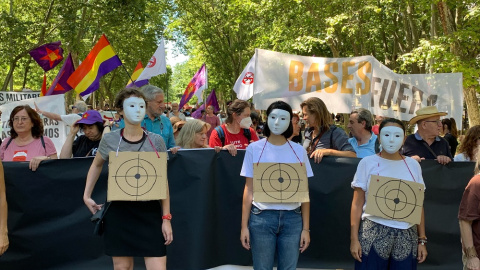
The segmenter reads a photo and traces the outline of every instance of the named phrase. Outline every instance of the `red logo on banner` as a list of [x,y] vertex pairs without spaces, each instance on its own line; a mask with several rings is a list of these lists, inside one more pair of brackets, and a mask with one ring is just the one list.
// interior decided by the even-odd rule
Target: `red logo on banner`
[[147,67],[150,68],[154,66],[155,66],[156,62],[156,60],[155,56],[151,56],[153,57],[149,60]]
[[251,72],[247,72],[244,77],[242,81],[243,84],[248,85],[253,84],[254,80],[254,74]]

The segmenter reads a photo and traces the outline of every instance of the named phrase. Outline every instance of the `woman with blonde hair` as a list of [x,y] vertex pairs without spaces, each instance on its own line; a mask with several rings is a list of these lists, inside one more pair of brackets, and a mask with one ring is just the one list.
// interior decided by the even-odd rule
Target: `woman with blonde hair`
[[459,154],[458,154],[454,157],[454,161],[475,161],[475,157],[477,153],[478,149],[478,145],[480,144],[480,125],[477,125],[472,127],[467,131],[465,136],[458,150]]
[[179,133],[176,139],[177,145],[184,149],[201,148],[208,148],[207,141],[207,134],[210,128],[210,124],[197,119],[193,119],[185,123]]
[[314,158],[315,163],[319,163],[322,159],[322,157],[330,155],[335,156],[352,157],[356,157],[356,153],[352,146],[348,141],[348,137],[344,131],[332,124],[332,118],[324,102],[320,99],[316,97],[311,97],[301,103],[303,118],[307,123],[309,127],[305,131],[305,137],[304,146],[310,158]]

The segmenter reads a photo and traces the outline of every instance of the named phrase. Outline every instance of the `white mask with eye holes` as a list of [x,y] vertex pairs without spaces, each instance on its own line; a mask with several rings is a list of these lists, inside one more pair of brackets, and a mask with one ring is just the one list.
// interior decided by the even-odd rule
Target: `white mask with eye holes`
[[141,123],[145,116],[146,106],[144,99],[137,97],[133,96],[124,100],[123,105],[123,113],[125,118],[132,124],[136,124]]
[[395,126],[386,126],[381,129],[380,134],[380,140],[382,147],[387,153],[392,154],[396,153],[402,147],[404,140],[404,132],[402,128]]
[[280,109],[273,109],[268,116],[268,121],[267,119],[268,126],[271,132],[272,133],[276,135],[280,135],[284,133],[288,128],[290,124],[290,113],[287,111]]

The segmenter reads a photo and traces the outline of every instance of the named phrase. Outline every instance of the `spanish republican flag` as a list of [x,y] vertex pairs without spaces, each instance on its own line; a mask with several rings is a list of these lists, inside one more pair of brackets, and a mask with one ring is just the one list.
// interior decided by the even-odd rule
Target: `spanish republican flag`
[[[144,69],[142,64],[141,61],[139,61],[131,77],[131,80],[129,80],[126,86],[127,87],[134,87],[132,86],[140,87],[144,85],[148,84],[149,80],[148,79],[142,80],[138,80],[138,79],[140,75],[143,71]],[[133,79],[133,83],[132,81]]]
[[122,64],[122,63],[118,57],[104,34],[90,52],[85,59],[66,82],[73,88],[74,88],[76,93],[80,94],[82,97],[90,94],[99,88],[100,78],[112,71]]

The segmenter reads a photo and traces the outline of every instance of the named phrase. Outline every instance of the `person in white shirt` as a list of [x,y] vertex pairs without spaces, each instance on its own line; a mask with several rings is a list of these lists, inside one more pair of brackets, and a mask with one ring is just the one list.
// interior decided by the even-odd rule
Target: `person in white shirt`
[[[310,215],[310,202],[278,203],[270,203],[258,201],[254,196],[253,187],[254,165],[260,163],[300,163],[305,168],[307,177],[314,177],[306,151],[301,145],[291,142],[287,139],[293,134],[293,128],[291,120],[292,110],[288,104],[282,101],[276,101],[269,106],[267,110],[268,119],[264,130],[265,138],[251,144],[247,147],[240,176],[246,177],[246,181],[243,198],[241,230],[241,243],[244,248],[252,251],[254,269],[273,269],[275,253],[279,254],[277,269],[296,269],[299,253],[304,251],[308,248],[310,241],[309,219]],[[277,182],[287,181],[280,177]]]
[[[422,207],[419,225],[397,220],[388,219],[365,213],[371,175],[383,176],[415,182],[424,185],[420,164],[412,158],[401,155],[399,151],[405,140],[405,128],[402,122],[396,119],[391,118],[383,121],[379,128],[382,151],[378,154],[365,157],[359,162],[354,178],[351,185],[354,190],[351,211],[351,242],[350,251],[355,260],[355,269],[400,269],[404,270],[417,269],[417,262],[422,263],[427,257],[424,211]],[[400,208],[401,199],[392,197],[392,202]],[[397,189],[396,194],[400,194]]]

